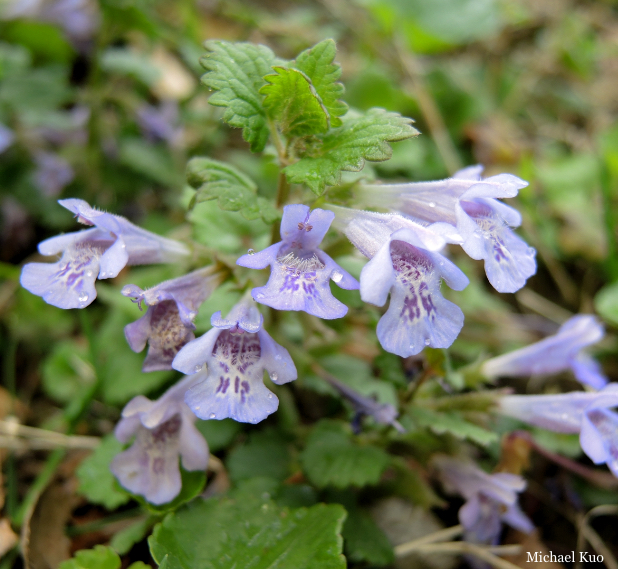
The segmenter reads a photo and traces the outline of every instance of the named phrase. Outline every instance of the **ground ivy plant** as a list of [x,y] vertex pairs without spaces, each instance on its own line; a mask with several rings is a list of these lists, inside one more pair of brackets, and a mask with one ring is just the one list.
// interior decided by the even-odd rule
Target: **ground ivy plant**
[[[618,443],[615,436],[617,392],[583,348],[601,339],[604,331],[593,316],[578,315],[540,342],[497,357],[453,364],[447,351],[465,324],[459,293],[470,281],[455,262],[464,253],[484,264],[489,283],[501,293],[517,292],[536,271],[535,252],[512,230],[521,224],[521,214],[500,200],[515,197],[527,182],[503,172],[482,178],[482,166],[469,166],[446,180],[382,184],[367,163],[389,160],[392,144],[418,136],[411,119],[378,107],[362,113],[346,105],[334,40],[327,39],[286,61],[261,44],[206,41],[202,82],[225,124],[240,129],[248,146],[278,171],[277,189],[265,187],[241,161],[221,155],[191,157],[183,197],[194,238],[165,238],[78,199],[59,200],[87,229],[43,240],[38,251],[57,260],[24,265],[21,285],[57,308],[83,310],[97,298],[96,280],[114,279],[129,265],[170,264],[183,272],[148,289],[141,282],[125,284],[112,302],[135,303],[140,317],[123,328],[130,350],[144,354],[142,373],[157,377],[154,400],[135,390],[111,435],[79,467],[80,493],[108,510],[135,505],[141,513],[106,546],[80,552],[60,567],[118,569],[121,556],[147,537],[152,559],[165,569],[221,568],[343,568],[347,562],[384,566],[413,549],[394,542],[373,502],[385,495],[402,497],[425,509],[443,504],[439,492],[456,493],[464,498],[457,535],[476,546],[497,544],[503,523],[529,533],[534,525],[518,505],[518,495],[525,487],[521,462],[506,460],[497,436],[525,425],[580,437],[581,449],[597,464],[604,463],[618,476]],[[495,378],[558,372],[569,369],[588,389],[560,395],[517,396],[490,387]],[[218,212],[234,212],[238,239],[216,249],[198,237],[217,232]],[[114,372],[96,365],[93,380],[78,396],[72,427],[93,396],[105,396],[102,378]],[[52,378],[66,358],[59,357],[49,369]],[[68,401],[74,390],[69,384],[58,393]],[[91,335],[91,352],[106,348]],[[491,473],[472,460],[483,455]],[[102,295],[112,296],[109,288],[99,286]]]

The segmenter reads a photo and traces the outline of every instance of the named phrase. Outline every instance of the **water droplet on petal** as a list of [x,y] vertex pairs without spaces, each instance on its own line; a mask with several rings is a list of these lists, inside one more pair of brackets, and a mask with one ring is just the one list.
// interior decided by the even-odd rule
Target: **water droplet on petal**
[[255,254],[255,250],[251,248],[249,250],[248,248],[248,253],[249,255],[253,255]]
[[89,297],[89,296],[87,293],[83,292],[79,294],[78,299],[80,303],[84,303],[88,301]]
[[195,373],[200,372],[203,368],[203,364],[200,364],[195,366],[194,371]]
[[430,343],[430,339],[426,338],[424,342],[426,346],[429,346],[431,342]]
[[99,276],[100,279],[105,278],[107,277],[107,273],[105,272],[101,272]]
[[209,418],[211,419],[215,419],[216,417],[215,413],[210,413]]
[[433,208],[437,205],[433,202],[429,202],[429,204],[428,204],[430,208]]
[[271,393],[269,393],[268,396],[269,399],[272,399],[273,398],[273,394]]
[[262,293],[257,293],[256,296],[257,299],[261,299],[265,297],[266,296]]
[[121,246],[122,249],[125,249],[126,248],[126,244],[124,243],[122,243]]
[[274,382],[276,382],[278,379],[278,374],[276,372],[272,372],[270,375],[271,380]]
[[281,360],[282,358],[283,357],[279,354],[276,354],[275,356],[275,360]]
[[85,276],[89,278],[93,276],[93,272],[92,270],[88,270],[85,272]]
[[343,276],[340,272],[335,270],[331,275],[332,280],[336,283],[340,282],[342,280]]

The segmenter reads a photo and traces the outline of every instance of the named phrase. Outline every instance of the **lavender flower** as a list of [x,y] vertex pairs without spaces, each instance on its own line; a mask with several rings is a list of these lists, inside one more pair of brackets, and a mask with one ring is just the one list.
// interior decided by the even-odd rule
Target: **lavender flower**
[[297,371],[287,350],[276,343],[262,327],[263,319],[247,294],[223,320],[219,311],[211,317],[212,329],[201,337],[190,342],[181,349],[172,364],[173,368],[188,374],[198,373],[206,365],[208,370],[201,380],[187,392],[185,400],[193,412],[202,419],[222,419],[230,417],[240,422],[257,423],[278,409],[278,398],[263,385],[263,371],[267,371],[275,384],[283,384],[297,379]]
[[196,418],[183,401],[185,393],[189,387],[199,380],[199,376],[185,378],[167,391],[164,395],[154,402],[141,395],[137,396],[127,404],[122,413],[122,418],[116,427],[115,434],[119,442],[126,443],[135,437],[132,446],[115,457],[111,465],[111,471],[118,479],[121,485],[134,494],[140,495],[153,504],[164,504],[175,498],[181,490],[181,477],[178,460],[180,455],[183,468],[190,471],[205,470],[208,462],[209,453],[207,443],[194,424]]
[[361,298],[365,301],[380,306],[384,305],[390,290],[391,298],[389,308],[380,320],[377,329],[378,339],[385,350],[406,357],[417,354],[426,346],[441,348],[449,347],[462,329],[464,318],[462,311],[454,304],[444,299],[440,292],[440,283],[443,278],[453,290],[462,290],[469,282],[466,276],[450,261],[435,251],[443,247],[447,240],[456,240],[457,236],[447,224],[437,223],[429,227],[424,227],[399,215],[358,211],[330,206],[337,214],[338,220],[350,240],[363,254],[371,259],[362,270],[360,284]]
[[517,503],[517,494],[526,488],[526,481],[520,476],[508,473],[487,474],[472,463],[463,461],[439,454],[432,462],[438,469],[439,475],[447,491],[461,494],[467,500],[459,511],[459,519],[464,528],[464,539],[468,542],[492,545],[497,545],[503,523],[528,534],[534,528],[532,522],[520,509]]
[[362,395],[353,389],[328,374],[321,374],[322,377],[350,402],[357,413],[373,417],[376,422],[380,424],[392,426],[401,433],[407,432],[402,425],[397,421],[398,411],[393,405],[384,403],[384,404],[379,403],[373,399]]
[[138,227],[121,217],[91,208],[85,201],[78,199],[58,200],[62,206],[75,213],[78,221],[94,228],[61,235],[45,240],[39,244],[39,252],[44,255],[56,255],[63,252],[61,259],[55,263],[29,263],[23,267],[20,280],[22,286],[32,293],[42,297],[47,303],[62,308],[84,308],[96,299],[95,279],[115,278],[126,265],[166,262],[173,262],[189,254],[188,249],[181,243],[161,237]]
[[618,406],[618,383],[610,383],[599,392],[573,392],[555,395],[507,395],[500,398],[498,411],[502,414],[516,418],[531,425],[558,432],[570,434],[579,433],[582,450],[586,453],[595,464],[606,463],[614,475],[618,478],[618,414],[608,409]]
[[0,154],[6,150],[13,144],[15,137],[14,132],[3,124],[0,122]]
[[331,278],[339,287],[349,290],[358,289],[359,285],[355,278],[345,271],[330,257],[318,248],[334,217],[332,212],[320,209],[310,210],[308,206],[298,204],[285,206],[280,231],[283,240],[258,253],[243,255],[237,261],[238,265],[255,269],[262,269],[270,265],[272,270],[267,285],[253,289],[252,296],[256,301],[279,310],[301,310],[324,319],[342,318],[347,312],[347,307],[332,296],[329,285]]
[[74,171],[68,162],[56,154],[47,152],[40,152],[35,155],[36,170],[35,173],[35,181],[36,185],[43,194],[48,197],[56,197],[62,190],[66,186],[74,179]]
[[97,3],[90,0],[52,0],[47,2],[40,0],[6,0],[0,11],[0,19],[30,18],[59,25],[77,47],[85,47],[86,42],[93,36],[99,25],[99,16]]
[[502,376],[527,376],[537,374],[550,374],[559,372],[570,368],[581,383],[599,389],[607,384],[607,378],[603,375],[598,363],[586,354],[582,353],[582,349],[601,340],[604,335],[603,327],[593,315],[576,315],[563,324],[556,334],[526,347],[491,359],[485,362],[480,372],[488,378],[492,379]]
[[482,166],[478,165],[459,170],[452,178],[439,181],[389,185],[367,185],[359,187],[360,199],[369,205],[383,207],[386,202],[389,208],[428,222],[446,222],[456,227],[462,239],[462,247],[470,257],[477,260],[484,259],[487,278],[498,292],[514,292],[523,287],[527,279],[536,272],[535,251],[511,231],[510,227],[518,227],[521,223],[521,216],[516,210],[495,199],[515,197],[519,189],[528,186],[527,182],[509,174],[501,174],[481,180]]
[[152,141],[162,140],[171,145],[175,144],[179,139],[182,134],[182,127],[178,126],[179,113],[177,101],[166,101],[157,107],[146,104],[141,105],[137,110],[137,117],[138,123],[145,137]]
[[148,341],[149,349],[142,368],[143,372],[172,369],[171,364],[178,351],[186,344],[195,338],[193,333],[195,316],[199,307],[222,281],[224,274],[215,267],[206,267],[176,279],[166,281],[145,291],[135,285],[126,285],[121,291],[124,296],[133,298],[140,308],[142,302],[148,307],[145,315],[125,327],[125,336],[132,350],[141,353]]

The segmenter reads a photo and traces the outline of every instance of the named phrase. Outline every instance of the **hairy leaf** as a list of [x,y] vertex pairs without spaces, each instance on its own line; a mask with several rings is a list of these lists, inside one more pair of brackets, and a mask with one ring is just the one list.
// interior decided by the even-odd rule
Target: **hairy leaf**
[[334,128],[343,125],[339,117],[346,114],[348,108],[347,104],[339,99],[344,93],[344,85],[336,81],[341,75],[341,67],[334,62],[336,51],[336,45],[333,39],[327,39],[301,53],[296,59],[295,64],[296,69],[300,70],[309,78],[328,113],[330,118],[330,126]]
[[59,569],[119,569],[121,564],[120,559],[116,553],[111,548],[101,545],[96,545],[92,550],[81,550],[76,552],[74,558],[64,561],[59,565]]
[[385,534],[375,523],[370,516],[358,508],[353,508],[348,514],[343,530],[346,554],[351,561],[360,562],[365,561],[371,565],[380,567],[391,564],[394,560],[394,551]]
[[319,487],[332,486],[343,488],[350,486],[364,486],[370,484],[376,484],[389,461],[388,455],[380,448],[368,446],[361,446],[353,442],[343,424],[332,421],[322,421],[314,429],[308,439],[306,448],[300,456],[303,469],[312,483]]
[[249,441],[231,451],[226,462],[230,478],[234,482],[258,476],[270,477],[274,479],[282,480],[289,476],[289,464],[290,458],[286,443],[278,432],[268,428],[266,431],[252,433]]
[[420,426],[429,428],[437,434],[449,433],[459,439],[468,439],[482,445],[486,445],[496,441],[498,439],[497,434],[491,431],[487,430],[465,420],[459,414],[452,412],[437,412],[426,408],[414,407],[409,410],[410,417]]
[[268,493],[250,488],[245,491],[233,493],[231,497],[206,500],[196,500],[186,507],[168,516],[155,529],[149,541],[153,558],[167,569],[230,569],[234,568],[253,569],[308,569],[316,567],[323,569],[342,569],[346,567],[345,559],[341,553],[342,543],[340,531],[347,512],[339,505],[318,504],[312,507],[292,510],[279,507],[269,499]]
[[[121,565],[121,561],[118,555],[109,547],[101,545],[96,545],[93,549],[76,551],[74,558],[62,562],[57,569],[119,569]],[[137,561],[129,565],[128,569],[151,569],[150,565],[148,565],[141,561]]]
[[271,223],[280,217],[279,211],[265,198],[257,196],[257,186],[250,178],[230,164],[203,157],[197,157],[190,160],[187,166],[187,182],[197,190],[189,208],[193,208],[195,204],[210,200],[217,199],[220,208],[227,211],[239,211],[248,220],[256,219],[261,217],[266,223]]
[[342,171],[360,171],[365,164],[365,160],[376,161],[388,160],[392,154],[389,142],[401,141],[417,135],[418,131],[410,125],[413,121],[398,114],[375,108],[369,110],[366,114],[345,119],[342,126],[332,130],[323,136],[321,145],[313,156],[305,156],[295,163],[287,166],[284,170],[291,183],[306,183],[316,195],[322,195],[326,185],[335,185],[339,183]]
[[265,83],[263,77],[272,71],[271,67],[275,62],[275,55],[268,47],[249,43],[236,43],[214,40],[206,42],[205,46],[209,53],[201,59],[201,63],[208,71],[202,78],[202,82],[215,92],[209,99],[210,104],[226,108],[222,119],[232,126],[243,129],[243,138],[248,142],[253,153],[263,151],[269,136],[269,132],[266,115],[262,105],[262,95],[258,92]]
[[329,115],[309,77],[299,70],[282,67],[274,67],[275,73],[263,77],[269,83],[260,89],[260,93],[265,94],[264,106],[272,117],[276,120],[281,131],[286,136],[297,137],[327,132],[329,125]]

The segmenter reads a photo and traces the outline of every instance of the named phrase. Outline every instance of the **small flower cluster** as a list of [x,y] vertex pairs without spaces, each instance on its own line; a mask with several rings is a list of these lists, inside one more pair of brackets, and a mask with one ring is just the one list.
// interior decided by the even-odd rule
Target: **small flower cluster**
[[[140,353],[148,345],[143,372],[175,369],[187,375],[154,403],[140,395],[127,404],[115,433],[122,443],[135,442],[115,459],[111,468],[123,486],[157,505],[172,500],[180,490],[179,455],[186,470],[204,470],[208,459],[208,447],[194,425],[197,418],[208,420],[229,418],[246,423],[259,423],[278,408],[278,398],[263,383],[264,370],[276,386],[296,380],[298,373],[289,353],[266,332],[256,302],[278,310],[302,311],[323,319],[343,318],[349,309],[331,294],[330,281],[347,290],[359,289],[362,300],[382,307],[391,293],[390,305],[378,323],[377,336],[384,349],[403,357],[418,354],[424,347],[445,348],[451,345],[463,327],[463,311],[439,292],[442,279],[455,291],[467,287],[468,279],[444,253],[446,244],[459,244],[473,259],[484,259],[488,280],[499,292],[516,292],[535,271],[534,251],[509,229],[520,224],[520,214],[497,200],[515,196],[527,183],[507,173],[481,180],[481,166],[469,168],[444,181],[399,185],[359,186],[358,192],[361,203],[390,207],[390,214],[332,206],[313,210],[302,204],[285,206],[280,230],[281,240],[260,252],[241,255],[236,264],[251,269],[271,268],[267,284],[248,290],[225,318],[217,311],[211,318],[212,329],[196,339],[194,322],[200,306],[227,277],[230,270],[220,265],[208,266],[145,290],[134,284],[125,285],[121,293],[147,310],[142,317],[124,328],[130,349]],[[191,251],[184,244],[147,232],[119,216],[96,210],[80,199],[59,200],[88,229],[51,238],[38,245],[42,255],[62,255],[55,263],[29,263],[22,269],[21,282],[25,288],[59,308],[85,308],[96,298],[95,279],[115,278],[126,265],[188,261]],[[606,409],[616,404],[611,385],[601,392],[538,397],[504,396],[499,406],[503,413],[563,432],[581,432],[582,447],[597,462],[606,462],[616,474],[615,414]],[[604,332],[591,317],[582,316],[566,323],[556,335],[528,348],[487,361],[482,369],[486,377],[557,372],[570,366],[581,381],[598,388],[606,383],[594,361],[578,353],[582,347],[597,341]],[[488,476],[444,458],[439,467],[450,484],[469,500],[459,514],[466,529],[478,542],[493,543],[502,520],[525,529],[530,525],[515,505],[516,492],[524,488],[519,479],[499,474]],[[358,281],[319,247],[333,222],[368,260]],[[331,384],[360,412],[404,432],[393,406],[377,404],[330,377]],[[551,414],[553,408],[560,409],[562,423]]]

